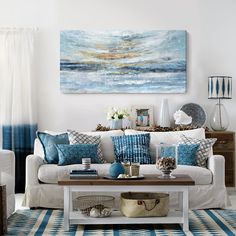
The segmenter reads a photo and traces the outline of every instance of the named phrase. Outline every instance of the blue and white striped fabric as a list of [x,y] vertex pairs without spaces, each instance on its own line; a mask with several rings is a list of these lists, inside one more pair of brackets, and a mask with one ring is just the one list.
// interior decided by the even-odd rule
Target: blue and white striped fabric
[[10,150],[14,151],[15,155],[15,172],[16,176],[15,181],[15,192],[18,193],[24,193],[25,187],[25,160],[27,156],[33,153],[34,143],[36,136],[37,124],[28,125],[26,124],[24,125],[3,125],[2,128],[2,134],[3,138],[2,147],[3,149]]
[[120,162],[128,161],[133,162],[138,162],[141,164],[152,164],[152,160],[151,158],[149,144],[150,146],[150,134],[148,133],[146,134],[130,135],[120,136],[116,136],[112,137],[112,141],[113,141],[116,160]]
[[[39,209],[37,210],[19,210],[8,219],[8,232],[5,236],[12,235],[34,235],[38,236],[45,235],[51,236],[55,235],[86,236],[96,236],[100,235],[111,236],[154,236],[161,235],[165,236],[174,235],[186,235],[178,224],[163,224],[127,225],[88,225],[84,226],[78,225],[71,225],[68,232],[64,231],[63,218],[63,210],[53,210]],[[187,235],[201,236],[206,235],[215,235],[219,236],[236,235],[236,210],[195,210],[189,212],[189,226],[190,230]]]

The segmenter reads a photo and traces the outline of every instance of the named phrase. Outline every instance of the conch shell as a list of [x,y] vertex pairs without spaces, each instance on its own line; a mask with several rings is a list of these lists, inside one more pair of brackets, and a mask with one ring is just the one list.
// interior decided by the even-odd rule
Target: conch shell
[[175,124],[178,125],[187,125],[192,123],[192,117],[187,115],[186,113],[181,110],[179,110],[175,112],[173,116],[174,116]]

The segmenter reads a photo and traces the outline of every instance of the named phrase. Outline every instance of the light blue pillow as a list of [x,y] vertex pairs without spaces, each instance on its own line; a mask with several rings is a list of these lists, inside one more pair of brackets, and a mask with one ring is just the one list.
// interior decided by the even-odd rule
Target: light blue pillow
[[112,137],[112,141],[113,141],[116,160],[119,162],[129,161],[134,162],[138,162],[141,164],[152,164],[152,160],[151,158],[149,146],[150,144],[150,134],[148,133],[146,134],[130,135],[120,136],[116,136]]
[[78,164],[82,164],[82,158],[91,158],[91,163],[101,163],[98,156],[98,144],[75,144],[71,145],[59,144],[56,146],[58,152],[59,160],[58,165],[65,165]]
[[69,134],[65,133],[57,135],[52,135],[47,133],[41,132],[38,131],[36,134],[41,143],[43,147],[45,158],[46,161],[50,164],[58,164],[58,153],[55,144],[69,144],[69,140],[68,135]]
[[198,144],[193,144],[189,145],[183,144],[179,144],[178,149],[178,165],[185,165],[196,166],[197,164],[197,152],[200,145]]

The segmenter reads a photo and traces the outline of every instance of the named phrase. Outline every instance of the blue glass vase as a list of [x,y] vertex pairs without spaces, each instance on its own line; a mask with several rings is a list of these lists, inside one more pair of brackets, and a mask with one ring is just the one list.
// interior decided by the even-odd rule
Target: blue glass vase
[[124,174],[125,172],[125,170],[122,164],[118,162],[113,162],[115,163],[111,164],[109,171],[109,175],[113,178],[117,178],[120,174]]

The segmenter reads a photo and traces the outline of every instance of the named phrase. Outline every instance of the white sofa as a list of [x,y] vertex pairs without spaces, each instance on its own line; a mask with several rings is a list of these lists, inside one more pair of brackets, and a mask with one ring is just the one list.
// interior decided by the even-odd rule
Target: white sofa
[[[24,205],[30,207],[63,208],[63,188],[57,185],[58,179],[65,175],[68,175],[70,170],[82,168],[80,164],[76,165],[60,166],[53,164],[46,164],[44,157],[43,150],[39,140],[35,139],[35,145],[34,154],[27,157],[26,162],[26,187]],[[190,166],[178,165],[176,170],[174,170],[173,174],[187,174],[191,176],[195,182],[195,186],[190,187],[189,196],[191,209],[218,208],[222,208],[229,204],[225,184],[224,161],[224,157],[220,155],[212,155],[211,151],[208,161],[208,168],[204,168],[195,166]],[[93,164],[92,167],[98,170],[99,175],[107,175],[110,165],[110,163],[114,161],[114,151],[111,136],[116,136],[128,134],[135,134],[139,131],[131,130],[127,130],[124,132],[120,130],[113,130],[115,131],[95,132],[86,132],[86,134],[93,135],[101,135],[102,149],[104,157],[108,163],[104,164]],[[155,158],[155,146],[161,142],[170,143],[179,143],[181,134],[195,138],[205,138],[205,130],[201,128],[193,130],[169,132],[150,132],[151,138],[150,147],[151,155]],[[158,171],[153,163],[152,165],[141,165],[140,170],[140,174],[158,174]],[[171,205],[176,206],[178,201],[177,194],[171,196]]]
[[0,150],[0,183],[4,185],[6,185],[7,208],[7,217],[9,217],[15,210],[15,156],[13,151],[5,150]]

